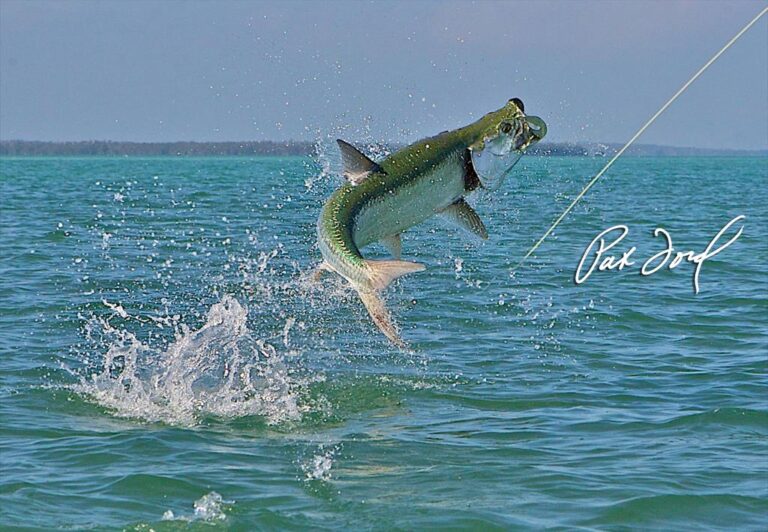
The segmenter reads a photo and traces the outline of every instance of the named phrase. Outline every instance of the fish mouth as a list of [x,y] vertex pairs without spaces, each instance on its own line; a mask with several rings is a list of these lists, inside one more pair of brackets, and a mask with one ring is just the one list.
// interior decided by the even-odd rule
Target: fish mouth
[[502,133],[484,138],[482,145],[479,147],[480,151],[486,151],[491,155],[499,157],[506,157],[512,152],[516,152],[522,154],[527,148],[541,140],[546,135],[547,129],[545,122],[540,118],[536,116],[529,116],[521,115],[507,123],[509,128]]
[[545,137],[547,130],[545,122],[537,116],[527,116],[522,113],[509,122],[506,130],[494,136],[485,138],[479,146],[470,148],[472,166],[484,189],[495,190],[499,188],[506,177],[527,149]]

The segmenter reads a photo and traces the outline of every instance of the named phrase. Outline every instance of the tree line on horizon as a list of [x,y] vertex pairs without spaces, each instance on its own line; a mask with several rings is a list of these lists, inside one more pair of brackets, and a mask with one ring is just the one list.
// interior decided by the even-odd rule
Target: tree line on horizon
[[[192,141],[166,142],[77,141],[56,142],[47,141],[3,140],[0,144],[0,156],[258,156],[262,155],[283,156],[310,156],[316,152],[316,144],[311,142],[293,141],[198,142]],[[582,146],[571,144],[553,144],[549,143],[532,147],[528,153],[543,155],[591,155],[590,150]],[[393,149],[397,149],[403,145],[395,145]]]
[[131,142],[109,141],[76,141],[60,142],[13,140],[2,140],[0,144],[0,155],[9,156],[229,156],[274,155],[278,156],[307,155],[313,153],[314,144],[309,142],[286,141],[204,142],[187,141],[167,142]]
[[[78,141],[56,142],[46,141],[2,140],[0,144],[0,156],[215,156],[313,156],[316,152],[316,144],[312,142],[300,141],[201,142],[189,141],[163,142]],[[591,143],[585,144],[544,142],[528,149],[528,155],[553,156],[611,156],[622,146],[618,144]],[[768,156],[768,150],[714,150],[698,148],[687,148],[641,144],[633,146],[627,151],[627,155],[649,156],[751,155],[760,156]],[[404,145],[393,145],[392,149],[398,149]]]

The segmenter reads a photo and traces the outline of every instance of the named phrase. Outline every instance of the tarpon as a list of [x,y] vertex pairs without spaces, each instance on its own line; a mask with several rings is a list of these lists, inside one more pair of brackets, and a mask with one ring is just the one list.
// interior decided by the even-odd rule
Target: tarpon
[[[425,270],[425,265],[400,260],[402,232],[438,214],[480,238],[487,239],[488,235],[482,220],[464,198],[477,189],[497,190],[526,149],[546,135],[546,125],[541,118],[525,115],[523,103],[514,97],[502,108],[486,115],[470,125],[416,142],[376,163],[346,141],[338,140],[347,182],[330,197],[323,207],[317,223],[318,244],[324,260],[318,269],[336,272],[350,282],[357,292],[373,320],[390,341],[401,347],[405,347],[379,293],[395,279],[405,274]],[[384,243],[394,260],[367,260],[359,250],[374,242]]]

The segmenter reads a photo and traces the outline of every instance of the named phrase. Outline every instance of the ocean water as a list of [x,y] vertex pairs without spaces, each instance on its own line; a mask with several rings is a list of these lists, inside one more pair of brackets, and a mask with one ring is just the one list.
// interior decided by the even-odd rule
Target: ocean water
[[[323,161],[295,158],[53,158],[0,160],[0,528],[94,530],[413,529],[766,530],[768,515],[768,158],[622,158],[522,269],[510,270],[604,162],[602,158],[523,158],[501,191],[472,199],[492,236],[480,244],[434,219],[404,236],[404,258],[427,264],[427,271],[401,279],[387,291],[388,304],[412,350],[398,351],[375,329],[353,292],[334,275],[313,284],[308,275],[319,260],[313,229],[322,202],[340,181]],[[701,252],[722,226],[738,215],[746,216],[738,241],[701,265],[699,295],[694,294],[692,263],[641,277],[641,262],[666,247],[651,231],[666,228],[677,249]],[[630,232],[617,251],[636,246],[636,264],[621,271],[601,271],[576,286],[573,273],[585,247],[601,230],[624,223]]]

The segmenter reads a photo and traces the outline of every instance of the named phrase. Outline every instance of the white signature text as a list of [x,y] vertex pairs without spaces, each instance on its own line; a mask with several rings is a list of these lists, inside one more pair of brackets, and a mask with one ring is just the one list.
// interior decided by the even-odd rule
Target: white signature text
[[[698,294],[700,290],[700,274],[704,262],[723,251],[737,240],[743,232],[744,226],[740,226],[737,232],[725,243],[718,245],[723,237],[732,227],[745,219],[745,215],[739,215],[727,223],[712,239],[703,251],[699,253],[692,251],[679,251],[673,247],[671,234],[660,226],[653,231],[654,237],[663,239],[666,247],[647,259],[640,269],[640,276],[650,276],[666,266],[671,270],[677,267],[684,261],[695,264],[693,279],[694,293]],[[629,232],[627,225],[615,225],[599,233],[586,248],[576,269],[574,279],[577,285],[585,282],[594,271],[619,270],[635,265],[633,257],[637,249],[634,245],[625,251],[613,250],[622,242]]]

